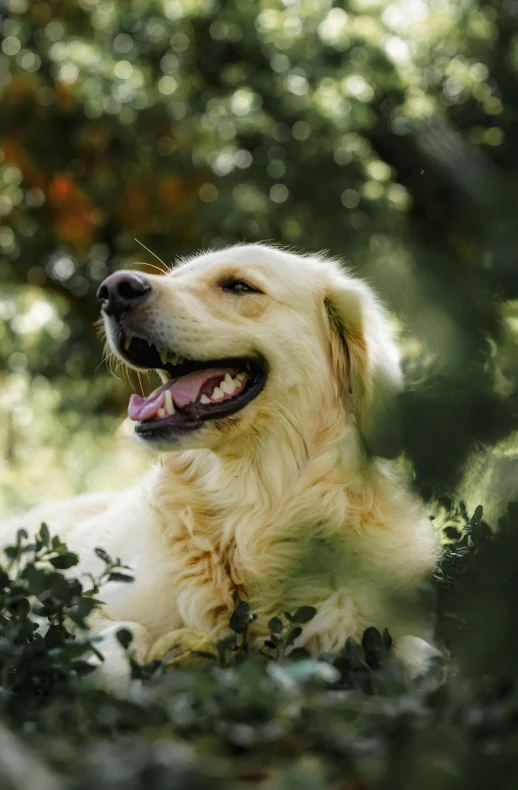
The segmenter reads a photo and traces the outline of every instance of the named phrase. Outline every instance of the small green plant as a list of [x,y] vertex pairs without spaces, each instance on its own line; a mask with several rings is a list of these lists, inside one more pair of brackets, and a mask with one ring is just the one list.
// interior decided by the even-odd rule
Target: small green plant
[[309,606],[302,606],[293,613],[284,612],[284,618],[277,616],[270,619],[268,623],[268,627],[270,631],[270,635],[265,642],[265,646],[272,654],[268,657],[273,657],[277,660],[282,660],[288,655],[293,660],[309,658],[309,653],[305,648],[299,647],[293,647],[294,643],[302,633],[302,626],[311,620],[316,615],[316,608]]
[[159,660],[142,667],[131,654],[131,632],[121,628],[118,641],[126,649],[136,683],[124,699],[91,685],[92,659],[102,654],[102,641],[87,632],[87,617],[100,603],[105,582],[130,582],[129,570],[100,549],[96,552],[103,565],[98,577],[73,578],[77,557],[43,526],[33,540],[22,530],[0,564],[0,742],[0,787],[4,790],[27,790],[27,770],[36,771],[38,785],[55,790],[157,790],[242,790],[250,785],[281,790],[323,790],[401,788],[469,790],[486,787],[488,775],[501,787],[514,787],[514,765],[518,764],[516,725],[518,718],[518,641],[512,626],[518,589],[518,506],[512,503],[496,534],[487,529],[480,507],[451,533],[436,583],[439,591],[439,632],[448,634],[452,659],[414,680],[395,658],[390,633],[367,627],[359,641],[348,639],[338,653],[311,658],[296,642],[316,612],[310,605],[270,618],[263,648],[254,651],[247,634],[256,617],[246,601],[239,602],[230,620],[228,633],[205,658],[207,663],[172,670]]
[[43,524],[32,540],[24,529],[19,530],[14,544],[3,549],[7,561],[0,568],[0,661],[1,667],[0,716],[29,719],[38,716],[42,702],[79,677],[94,672],[95,664],[88,660],[94,656],[102,662],[103,657],[97,646],[99,638],[88,633],[87,618],[103,602],[97,597],[103,585],[109,581],[129,582],[133,580],[119,560],[113,560],[101,549],[96,549],[96,554],[105,565],[98,576],[86,575],[89,586],[85,589],[81,580],[64,574],[78,564],[78,557],[56,536],[51,537],[47,525]]

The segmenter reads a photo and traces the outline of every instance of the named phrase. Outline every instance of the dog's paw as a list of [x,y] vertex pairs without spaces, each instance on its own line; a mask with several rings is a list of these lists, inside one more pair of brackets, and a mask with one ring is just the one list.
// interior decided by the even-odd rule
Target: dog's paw
[[181,628],[169,632],[155,641],[148,655],[148,661],[157,660],[164,661],[167,666],[176,668],[191,664],[205,664],[208,657],[198,655],[199,652],[212,653],[216,659],[216,643],[212,636],[204,632],[191,628]]

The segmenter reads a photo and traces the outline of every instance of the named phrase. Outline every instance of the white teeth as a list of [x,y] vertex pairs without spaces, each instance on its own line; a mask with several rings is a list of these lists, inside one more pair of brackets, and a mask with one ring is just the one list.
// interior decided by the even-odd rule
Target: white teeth
[[157,348],[162,364],[166,364],[167,363],[168,355],[169,352],[165,349],[159,348]]
[[128,350],[131,343],[132,337],[130,336],[126,336],[124,342],[124,350]]
[[227,373],[224,380],[225,380],[226,383],[230,385],[233,385],[234,390],[235,389],[235,385],[234,380],[230,375],[231,374]]
[[156,371],[162,381],[162,383],[166,383],[169,381],[169,377],[166,371],[162,369],[157,369]]
[[171,415],[175,413],[175,409],[170,390],[166,390],[165,393],[164,407],[166,412]]
[[[214,401],[218,401],[224,398],[225,395],[232,395],[236,389],[241,389],[243,379],[246,377],[246,373],[240,374],[234,379],[227,373],[224,380],[220,382],[219,386],[214,389],[210,400]],[[209,402],[209,400],[205,401],[202,396],[200,399],[201,403]]]
[[203,404],[210,404],[211,401],[210,400],[205,394],[202,394],[199,402]]
[[166,416],[166,412],[163,408],[159,408],[157,412],[157,416],[160,418],[162,418]]
[[169,354],[168,356],[168,360],[171,364],[175,365],[183,363],[185,361],[184,358],[179,355],[175,354]]
[[220,384],[219,386],[222,392],[227,394],[231,394],[235,391],[236,386],[234,382],[228,374],[227,374],[224,380]]

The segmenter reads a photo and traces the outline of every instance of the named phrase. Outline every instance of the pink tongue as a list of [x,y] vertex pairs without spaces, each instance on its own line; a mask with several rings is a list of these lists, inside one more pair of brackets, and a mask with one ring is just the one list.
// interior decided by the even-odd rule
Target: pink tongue
[[224,379],[227,372],[233,375],[234,371],[226,369],[218,369],[214,368],[198,371],[168,382],[159,387],[146,398],[132,393],[129,403],[128,414],[131,419],[137,421],[147,420],[153,417],[164,405],[166,389],[170,391],[175,405],[180,408],[189,403],[195,402],[199,397],[202,386],[211,379],[215,380],[214,386],[216,386]]

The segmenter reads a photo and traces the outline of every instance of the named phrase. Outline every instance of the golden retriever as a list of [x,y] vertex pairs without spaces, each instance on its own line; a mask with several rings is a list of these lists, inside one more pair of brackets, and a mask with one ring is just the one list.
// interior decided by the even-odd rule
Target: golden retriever
[[397,351],[386,315],[368,286],[322,255],[298,255],[261,243],[200,254],[181,262],[163,276],[121,270],[106,279],[99,290],[106,334],[112,354],[123,363],[138,370],[157,369],[164,383],[145,399],[133,394],[129,408],[138,440],[161,453],[158,461],[138,485],[124,492],[84,496],[55,506],[44,506],[4,526],[3,543],[19,525],[34,530],[43,518],[80,556],[79,572],[98,572],[100,561],[93,552],[98,545],[134,568],[134,584],[110,584],[103,596],[107,605],[93,617],[92,626],[105,635],[106,673],[118,677],[126,666],[113,632],[124,624],[133,631],[136,654],[143,660],[156,640],[175,629],[190,628],[218,636],[225,633],[237,600],[247,600],[258,618],[249,631],[253,645],[263,645],[269,617],[310,604],[318,611],[296,642],[313,653],[341,651],[348,636],[359,637],[367,626],[389,627],[396,649],[413,672],[419,671],[433,653],[430,622],[417,605],[417,586],[434,569],[439,549],[436,533],[394,461],[384,459],[397,451],[396,402],[402,383]]

